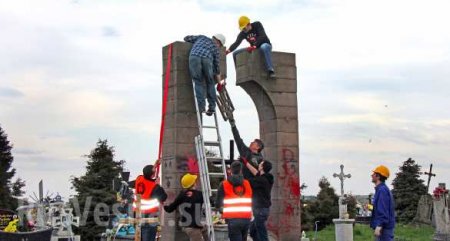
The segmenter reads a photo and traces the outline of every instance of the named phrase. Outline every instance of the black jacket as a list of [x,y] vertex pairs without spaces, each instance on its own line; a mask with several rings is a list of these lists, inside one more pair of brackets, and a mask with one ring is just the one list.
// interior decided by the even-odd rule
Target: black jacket
[[[234,126],[233,125],[232,130],[233,136],[237,146],[239,153],[241,157],[246,158],[249,163],[256,168],[257,168],[259,164],[263,161],[263,157],[261,153],[254,153],[250,150],[248,146],[246,146],[240,136],[238,129]],[[249,179],[255,177],[243,163],[243,175],[245,179]]]
[[259,173],[253,178],[249,179],[250,184],[252,188],[253,194],[252,201],[252,205],[253,209],[258,208],[269,208],[271,205],[271,190],[273,186],[274,182],[274,178],[272,174],[268,173],[263,173],[265,174],[261,175]]
[[[229,48],[231,52],[235,50],[241,43],[245,38],[248,41],[251,46],[255,46],[258,48],[264,43],[266,43],[271,44],[269,39],[266,34],[263,26],[260,22],[256,21],[256,22],[251,23],[252,28],[249,32],[241,31],[238,36],[236,40]],[[253,42],[252,39],[256,39]]]
[[203,196],[201,191],[196,190],[192,190],[182,190],[176,198],[175,198],[174,202],[168,205],[164,206],[164,211],[171,213],[180,206],[181,221],[180,219],[180,226],[185,227],[202,228],[201,219],[202,210],[202,206],[204,202]]

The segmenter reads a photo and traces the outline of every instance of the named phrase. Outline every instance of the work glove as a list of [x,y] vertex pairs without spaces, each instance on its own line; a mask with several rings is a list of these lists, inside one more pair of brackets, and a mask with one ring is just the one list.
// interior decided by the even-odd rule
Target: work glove
[[249,48],[248,46],[246,50],[250,53],[256,49],[256,46],[250,46]]
[[231,127],[235,127],[236,125],[235,124],[235,120],[233,119],[229,119],[229,124],[230,122]]
[[380,226],[378,226],[375,228],[374,235],[378,237],[381,236],[382,227]]
[[216,87],[217,91],[220,92],[223,90],[226,84],[227,83],[223,80],[219,82]]
[[241,157],[241,158],[243,162],[244,166],[247,166],[248,161],[245,157]]

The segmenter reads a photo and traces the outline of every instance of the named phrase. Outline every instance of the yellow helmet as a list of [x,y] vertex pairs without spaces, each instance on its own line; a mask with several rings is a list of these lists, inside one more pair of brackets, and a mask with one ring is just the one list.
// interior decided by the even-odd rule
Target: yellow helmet
[[188,173],[182,177],[181,182],[182,187],[186,189],[192,187],[195,183],[197,179],[197,177],[199,176]]
[[388,168],[385,166],[381,165],[377,167],[372,171],[375,173],[377,173],[387,178],[389,178],[390,174],[390,172]]
[[241,31],[250,23],[250,19],[246,16],[241,16],[239,19],[239,28]]

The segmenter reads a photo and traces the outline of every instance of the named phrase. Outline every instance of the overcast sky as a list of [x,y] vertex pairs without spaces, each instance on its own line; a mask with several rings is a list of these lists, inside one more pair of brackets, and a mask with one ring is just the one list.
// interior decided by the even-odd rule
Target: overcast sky
[[[300,133],[300,180],[308,185],[304,195],[315,195],[318,190],[318,181],[321,176],[327,177],[338,191],[340,182],[332,177],[342,163],[353,178],[346,181],[346,193],[367,194],[374,191],[370,179],[371,170],[380,163],[388,166],[394,176],[402,162],[410,157],[426,168],[433,162],[437,177],[432,180],[432,188],[439,182],[450,184],[450,67],[450,34],[448,30],[450,2],[446,0],[377,0],[261,0],[257,1],[223,0],[218,1],[160,0],[137,1],[127,0],[0,0],[0,124],[13,144],[14,166],[18,176],[26,180],[27,195],[37,192],[39,179],[44,179],[45,191],[59,192],[66,197],[74,192],[70,190],[70,177],[85,173],[86,155],[94,148],[98,139],[106,139],[115,147],[117,160],[124,159],[132,177],[138,175],[145,164],[153,163],[157,155],[161,114],[162,76],[162,47],[174,41],[181,41],[185,35],[223,33],[227,38],[227,45],[232,44],[238,33],[237,19],[243,14],[262,22],[275,50],[295,53],[297,66]],[[245,143],[258,136],[259,127],[253,124],[257,119],[255,106],[241,88],[235,86],[234,68],[228,69],[229,90],[236,106],[236,117]],[[232,137],[227,123],[221,123],[224,140]],[[232,59],[228,57],[228,66],[232,66]]]

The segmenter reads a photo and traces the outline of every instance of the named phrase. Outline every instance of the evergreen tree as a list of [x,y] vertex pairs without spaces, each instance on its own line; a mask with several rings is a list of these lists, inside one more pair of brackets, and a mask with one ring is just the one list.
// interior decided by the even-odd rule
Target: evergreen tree
[[[122,166],[123,162],[114,160],[114,148],[109,146],[108,145],[107,140],[99,140],[95,149],[94,148],[88,156],[85,176],[75,177],[72,180],[73,187],[77,193],[76,197],[78,201],[79,207],[81,212],[88,211],[82,215],[87,215],[86,222],[76,230],[81,236],[83,240],[94,240],[95,236],[105,231],[105,225],[109,219],[109,215],[112,211],[112,206],[116,201],[116,193],[112,187],[113,179],[119,176],[122,170]],[[99,214],[100,210],[103,214]]]
[[12,167],[13,157],[11,153],[12,147],[7,137],[7,135],[0,126],[0,208],[3,208],[15,210],[17,207],[17,199],[13,197],[13,195],[20,196],[19,194],[24,193],[20,190],[24,186],[24,182],[19,179],[14,183],[11,183],[11,180],[16,173],[16,169]]
[[339,199],[335,192],[334,188],[331,185],[326,177],[322,177],[319,182],[320,191],[319,192],[316,200],[309,205],[306,210],[313,218],[313,222],[319,221],[318,228],[319,230],[323,228],[332,223],[332,218],[338,218],[339,214],[338,199]]
[[420,178],[420,170],[421,166],[417,164],[413,159],[410,158],[404,162],[392,183],[393,187],[392,193],[394,197],[396,208],[396,212],[399,222],[408,222],[412,221],[416,214],[418,202],[422,195],[426,194],[426,187],[423,182]]

